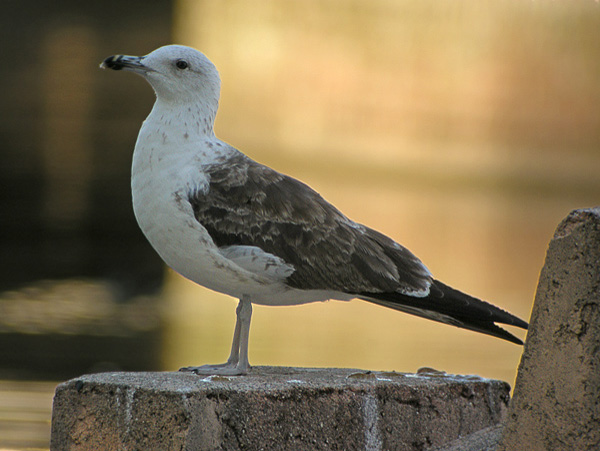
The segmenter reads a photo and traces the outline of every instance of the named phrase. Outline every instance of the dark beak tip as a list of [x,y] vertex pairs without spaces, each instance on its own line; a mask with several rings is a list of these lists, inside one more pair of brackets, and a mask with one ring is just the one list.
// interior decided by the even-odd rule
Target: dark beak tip
[[114,56],[110,56],[103,61],[99,66],[103,69],[107,69],[105,68],[116,70],[120,70],[124,67],[123,66],[120,62],[120,57],[116,55],[112,55]]

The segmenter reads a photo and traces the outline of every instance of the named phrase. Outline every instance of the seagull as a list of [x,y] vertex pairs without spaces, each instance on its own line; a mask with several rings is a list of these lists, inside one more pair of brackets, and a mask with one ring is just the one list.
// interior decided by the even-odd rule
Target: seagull
[[224,364],[182,368],[197,374],[242,375],[249,372],[248,345],[252,305],[295,305],[328,300],[348,301],[355,298],[435,321],[497,337],[518,344],[522,341],[495,323],[500,323],[527,329],[526,322],[493,305],[456,290],[436,279],[422,262],[406,248],[378,231],[353,221],[306,184],[257,162],[215,136],[213,127],[220,97],[220,76],[214,64],[202,53],[188,46],[166,45],[144,56],[113,55],[102,61],[101,68],[130,71],[145,77],[156,93],[156,102],[140,130],[133,154],[131,183],[134,213],[140,228],[157,253],[174,271],[202,286],[237,298],[236,321],[230,355]]

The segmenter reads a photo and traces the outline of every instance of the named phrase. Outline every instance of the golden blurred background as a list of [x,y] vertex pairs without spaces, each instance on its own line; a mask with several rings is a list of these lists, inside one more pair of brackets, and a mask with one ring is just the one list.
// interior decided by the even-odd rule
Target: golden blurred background
[[[221,105],[216,125],[217,136],[259,161],[306,182],[353,219],[381,231],[414,251],[440,280],[528,319],[546,248],[558,223],[573,209],[600,204],[600,5],[596,2],[517,1],[295,0],[262,2],[203,0],[108,2],[101,5],[75,6],[66,0],[31,12],[13,2],[2,33],[13,63],[0,71],[7,90],[3,112],[1,182],[7,187],[0,196],[3,274],[0,302],[0,434],[0,449],[47,448],[52,383],[92,370],[165,370],[226,360],[230,346],[236,301],[194,285],[163,267],[135,225],[129,199],[128,173],[135,137],[153,102],[151,89],[133,75],[99,71],[96,64],[113,53],[144,54],[167,43],[188,44],[204,52],[219,68],[222,79]],[[513,382],[522,348],[497,339],[427,321],[359,301],[321,303],[295,307],[255,307],[250,338],[250,362],[255,365],[324,366],[413,372],[423,365],[453,373],[474,374]]]

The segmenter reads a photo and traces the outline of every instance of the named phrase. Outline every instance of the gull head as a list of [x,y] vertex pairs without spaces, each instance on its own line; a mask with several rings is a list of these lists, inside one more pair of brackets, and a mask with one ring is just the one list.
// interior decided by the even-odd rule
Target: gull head
[[217,70],[213,63],[202,53],[190,47],[179,45],[167,45],[159,48],[144,56],[113,55],[107,58],[101,63],[100,67],[116,70],[125,70],[134,72],[144,77],[153,88],[157,96],[158,101],[177,104],[200,103],[216,112],[220,93],[220,78]]

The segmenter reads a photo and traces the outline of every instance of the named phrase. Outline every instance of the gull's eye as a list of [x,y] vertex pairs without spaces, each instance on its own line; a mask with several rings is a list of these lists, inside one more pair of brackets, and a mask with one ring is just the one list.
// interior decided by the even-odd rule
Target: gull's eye
[[175,64],[177,68],[183,70],[188,68],[189,66],[188,62],[182,59],[178,59]]

